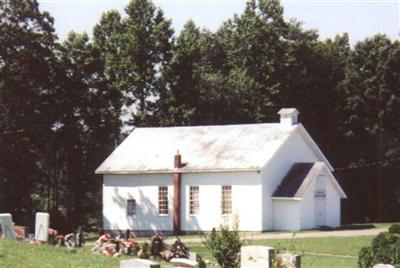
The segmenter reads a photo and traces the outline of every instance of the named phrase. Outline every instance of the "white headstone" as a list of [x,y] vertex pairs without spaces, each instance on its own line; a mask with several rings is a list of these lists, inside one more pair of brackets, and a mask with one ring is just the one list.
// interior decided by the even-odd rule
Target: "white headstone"
[[195,261],[197,261],[197,254],[198,253],[194,252],[189,251],[189,259]]
[[2,236],[5,238],[10,239],[16,239],[16,236],[11,214],[7,213],[2,213],[4,214],[0,214],[0,224],[2,232]]
[[160,264],[154,262],[149,260],[141,259],[132,259],[130,260],[121,260],[120,263],[120,268],[160,268]]
[[48,240],[48,236],[49,220],[50,216],[48,213],[38,212],[37,214],[36,212],[35,231],[35,239],[37,240],[46,242]]
[[272,267],[272,259],[274,255],[274,249],[270,247],[260,246],[245,246],[241,248],[241,268],[255,268],[257,267],[268,268]]
[[396,268],[392,265],[388,264],[377,264],[372,267],[374,268]]
[[197,261],[192,260],[183,258],[174,258],[170,260],[170,263],[176,267],[194,267],[198,265]]

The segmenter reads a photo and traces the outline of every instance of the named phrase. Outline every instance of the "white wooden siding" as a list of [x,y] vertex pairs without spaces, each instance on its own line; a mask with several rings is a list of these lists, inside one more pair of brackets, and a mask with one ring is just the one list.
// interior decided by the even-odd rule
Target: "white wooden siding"
[[297,200],[281,200],[273,199],[273,230],[291,230],[295,231],[300,230],[300,202]]
[[[238,217],[240,231],[261,231],[261,181],[260,172],[226,172],[224,173],[191,173],[182,175],[181,194],[181,228],[185,231],[210,231],[213,227],[218,227],[226,219],[232,223],[234,216]],[[144,175],[105,175],[103,187],[103,228],[107,230],[121,230],[128,229],[141,230],[172,230],[173,196],[172,175],[142,174]],[[221,189],[222,185],[232,185],[232,215],[222,215],[221,207],[222,195]],[[158,186],[168,186],[169,215],[158,215]],[[198,215],[189,215],[189,186],[199,186],[199,194],[200,206]],[[128,216],[126,212],[126,203],[128,199],[136,199],[136,215]]]
[[[103,229],[108,230],[123,230],[127,229],[142,230],[173,230],[172,220],[173,188],[171,175],[158,175],[152,174],[150,175],[104,175],[103,192]],[[158,210],[158,186],[164,186],[168,187],[168,215],[159,215]],[[136,199],[136,215],[132,216],[128,216],[126,210],[127,199]]]
[[262,222],[263,230],[271,230],[274,228],[273,221],[273,210],[271,196],[291,167],[294,162],[311,162],[322,161],[306,142],[299,132],[295,130],[267,164],[264,170],[261,172],[262,176],[262,195],[263,199],[262,204],[262,209],[263,217]]
[[[339,227],[341,223],[341,216],[340,211],[341,201],[340,196],[335,187],[328,178],[329,174],[323,173],[325,178],[326,190],[326,225],[332,227]],[[301,229],[309,229],[316,228],[315,202],[314,194],[317,189],[317,179],[315,179],[309,187],[303,197],[301,201]]]

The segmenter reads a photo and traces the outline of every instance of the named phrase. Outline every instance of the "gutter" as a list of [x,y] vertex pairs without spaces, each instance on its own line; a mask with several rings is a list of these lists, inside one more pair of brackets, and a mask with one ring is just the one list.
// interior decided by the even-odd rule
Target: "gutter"
[[299,201],[303,198],[293,197],[271,197],[271,199],[276,200],[280,200],[295,201]]
[[260,172],[262,168],[254,168],[232,169],[188,169],[186,170],[181,168],[181,169],[168,170],[164,170],[132,171],[100,171],[96,170],[94,174],[112,175],[111,174],[119,175],[140,174],[165,174],[186,173],[207,173],[228,172]]

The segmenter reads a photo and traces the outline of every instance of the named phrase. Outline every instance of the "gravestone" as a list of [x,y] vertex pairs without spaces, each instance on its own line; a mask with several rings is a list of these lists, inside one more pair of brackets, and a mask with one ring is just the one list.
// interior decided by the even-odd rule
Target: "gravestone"
[[132,259],[130,260],[121,260],[120,263],[120,268],[160,268],[160,264],[154,262],[149,260],[141,259]]
[[175,267],[183,268],[188,267],[188,268],[197,266],[198,265],[197,261],[192,260],[184,258],[174,258],[170,260],[170,263]]
[[190,252],[189,250],[189,259],[195,261],[197,261],[197,253],[195,252]]
[[11,214],[7,213],[2,213],[4,214],[0,214],[0,224],[2,232],[2,237],[3,237],[7,239],[16,239],[16,236]]
[[44,241],[45,243],[48,239],[49,218],[51,216],[47,213],[40,212],[36,213],[35,230],[35,240]]
[[388,264],[377,264],[372,267],[374,268],[396,268],[392,265]]
[[272,260],[274,256],[275,252],[273,248],[269,247],[261,246],[245,246],[241,248],[241,268],[255,268],[257,267],[268,268],[272,267]]
[[289,253],[283,253],[277,255],[277,259],[279,263],[279,267],[286,268],[301,268],[301,256]]

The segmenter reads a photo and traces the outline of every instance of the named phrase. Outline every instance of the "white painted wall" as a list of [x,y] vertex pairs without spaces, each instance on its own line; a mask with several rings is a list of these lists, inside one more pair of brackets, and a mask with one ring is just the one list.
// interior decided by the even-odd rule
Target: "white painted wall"
[[291,230],[295,231],[300,230],[300,202],[297,200],[293,200],[273,199],[273,229],[276,230]]
[[328,182],[327,183],[327,222],[328,226],[333,227],[337,227],[341,226],[341,198],[339,194],[336,189],[330,181]]
[[[199,230],[208,231],[224,222],[224,218],[221,214],[222,194],[221,185],[232,185],[232,208],[233,214],[227,219],[233,221],[233,215],[237,215],[239,222],[239,229],[242,231],[262,231],[261,199],[261,177],[259,172],[225,172],[223,173],[186,173],[182,175],[182,219],[181,226],[183,231],[190,231]],[[189,186],[199,186],[200,204],[200,210],[198,215],[189,215]]]
[[[108,230],[123,230],[127,229],[142,230],[173,230],[172,220],[173,200],[172,174],[147,174],[145,175],[104,175],[103,186],[103,229]],[[158,215],[158,186],[168,186],[169,216]],[[132,216],[127,216],[127,200],[133,198],[136,200],[136,215]]]
[[[261,172],[230,172],[208,173],[188,173],[182,174],[182,180],[181,229],[187,231],[201,230],[206,231],[219,226],[223,219],[221,212],[221,185],[232,185],[233,212],[239,216],[239,229],[243,231],[256,231],[276,229],[286,229],[278,225],[287,226],[294,230],[299,228],[306,229],[315,227],[313,198],[314,186],[309,189],[310,193],[306,194],[301,202],[295,204],[286,202],[273,204],[271,196],[294,162],[310,162],[321,161],[298,131],[294,131]],[[103,225],[104,229],[166,230],[173,230],[172,217],[173,195],[172,174],[137,174],[133,175],[104,175],[103,196]],[[327,191],[327,223],[333,227],[340,226],[340,197],[330,182]],[[158,216],[158,186],[168,186],[169,202],[169,216]],[[189,215],[189,186],[200,186],[200,214],[195,216]],[[135,198],[137,203],[137,216],[127,216],[126,209],[126,200]],[[289,217],[291,220],[301,218],[301,223],[283,223],[284,219]],[[289,210],[291,215],[281,215],[280,209]],[[298,214],[293,210],[297,207]]]
[[[261,175],[257,172],[225,172],[223,173],[190,173],[182,174],[181,195],[181,228],[185,231],[208,231],[222,223],[225,217],[232,222],[234,214],[238,216],[240,231],[261,231],[262,216],[261,212]],[[123,230],[127,228],[137,230],[173,230],[172,218],[173,208],[173,195],[172,174],[159,175],[155,174],[144,174],[142,175],[105,175],[103,187],[103,228],[107,230]],[[233,215],[226,217],[221,215],[222,185],[232,185],[232,207]],[[158,186],[167,186],[169,198],[169,216],[158,216]],[[200,196],[200,211],[198,215],[189,215],[189,186],[199,186]],[[136,216],[128,216],[126,208],[127,200],[132,198],[136,199]]]
[[322,161],[306,142],[299,132],[296,129],[287,140],[270,160],[262,171],[262,214],[263,214],[262,225],[262,230],[272,230],[274,227],[273,217],[276,217],[276,214],[273,214],[274,207],[273,209],[271,197],[274,192],[291,167],[294,162],[309,162]]
[[[328,178],[329,174],[327,172],[323,172],[322,175],[325,175],[326,181],[326,225],[332,227],[339,227],[341,223],[341,198],[339,194],[336,189]],[[314,193],[315,193],[317,182],[316,178],[309,187],[302,199],[300,203],[301,211],[301,229],[309,229],[316,228],[315,201]]]
[[301,216],[300,221],[301,229],[312,229],[316,227],[315,222],[316,224],[315,215],[315,206],[314,193],[316,185],[316,180],[314,180],[307,190],[302,199],[300,203]]

